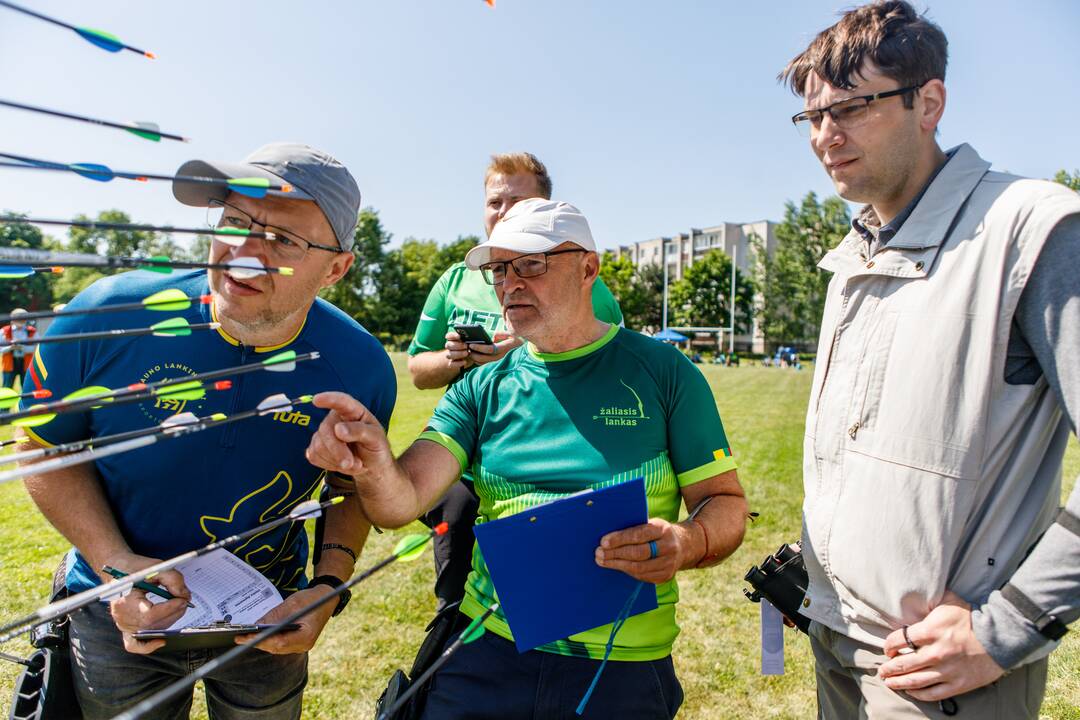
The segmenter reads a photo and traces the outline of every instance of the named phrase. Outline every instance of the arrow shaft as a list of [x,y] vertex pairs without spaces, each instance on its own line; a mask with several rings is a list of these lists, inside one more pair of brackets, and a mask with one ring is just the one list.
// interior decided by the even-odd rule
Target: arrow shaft
[[[50,466],[45,462],[25,466],[0,473],[0,484],[40,473],[87,463],[103,456],[80,452],[88,448],[98,450],[148,436],[155,436],[155,440],[175,438],[216,427],[287,409],[305,401],[301,396],[267,407],[239,412],[223,418],[207,417],[192,423],[169,426],[158,426],[82,440],[50,447],[24,451],[0,457],[0,463],[24,462],[35,459],[61,456],[63,460],[78,458],[67,463]],[[129,449],[137,449],[144,446],[136,444]],[[74,456],[67,453],[81,453]]]
[[378,716],[377,720],[386,720],[393,717],[430,679],[465,643],[465,636],[477,626],[480,625],[498,609],[500,603],[496,602],[470,623],[454,641],[422,674],[412,680],[407,690],[387,709]]
[[76,227],[91,230],[126,231],[142,231],[169,234],[173,233],[182,234],[263,238],[276,236],[260,231],[247,231],[240,233],[233,231],[225,231],[215,228],[187,228],[146,224],[122,223],[112,223],[92,221],[73,221],[49,219],[12,217],[8,218],[0,217],[0,223],[11,223]]
[[[184,296],[183,298],[167,299],[156,302],[137,302],[98,306],[76,309],[66,309],[58,311],[37,311],[24,313],[16,316],[19,320],[31,320],[60,317],[97,314],[148,309],[152,310],[157,305],[173,305],[185,301],[192,303],[204,301],[208,296]],[[12,314],[0,314],[0,323],[8,323],[12,318]],[[0,222],[4,222],[1,218]]]
[[[230,179],[205,176],[169,175],[114,170],[102,166],[101,173],[107,172],[113,176],[125,179],[140,180],[177,181],[224,186],[230,186]],[[16,161],[12,163],[0,163],[0,167],[57,171],[78,172],[77,164],[66,164],[7,153],[0,153],[0,158]],[[286,192],[286,185],[271,183],[264,188],[273,191]]]
[[0,5],[24,14],[41,20],[58,26],[64,28],[75,31],[76,27],[60,20],[50,17],[16,4],[4,0],[0,0]]
[[[111,405],[142,401],[161,394],[159,391],[180,384],[198,382],[204,385],[221,378],[263,370],[270,366],[263,362],[256,362],[239,366],[183,377],[164,380],[136,388],[121,388],[100,395],[72,400],[62,400],[42,404],[17,412],[0,415],[0,425],[9,424],[15,420],[36,415],[55,414],[85,410],[107,403]],[[320,358],[320,354],[315,351],[296,355],[293,362],[301,362]]]
[[[122,123],[51,109],[0,99],[0,105],[16,109],[100,126],[134,132],[147,132],[147,129],[133,124]],[[170,133],[154,130],[153,134],[159,137],[176,141],[187,142],[186,138]]]
[[[112,339],[124,337],[132,337],[159,334],[160,331],[152,327],[145,328],[116,329],[83,333],[61,334],[31,338],[16,343],[0,344],[0,353],[16,346],[20,346],[102,339]],[[216,322],[191,324],[184,328],[193,331],[211,330],[219,326]]]
[[286,524],[314,517],[323,510],[341,501],[338,497],[318,504],[309,512],[298,514],[290,513],[247,530],[222,539],[195,550],[189,551],[128,575],[121,581],[107,583],[43,606],[32,613],[0,626],[0,644],[7,642],[21,634],[27,627],[58,618],[71,613],[94,602],[126,592],[135,584],[190,560],[220,549],[226,548]]
[[[182,261],[169,259],[115,256],[101,256],[79,253],[57,252],[15,247],[0,247],[0,267],[7,265],[42,264],[57,267],[86,267],[120,269],[135,269],[151,267],[163,267],[179,269],[194,269],[251,270],[251,267],[232,263],[211,263]],[[282,273],[282,267],[265,267],[261,269],[270,273]]]

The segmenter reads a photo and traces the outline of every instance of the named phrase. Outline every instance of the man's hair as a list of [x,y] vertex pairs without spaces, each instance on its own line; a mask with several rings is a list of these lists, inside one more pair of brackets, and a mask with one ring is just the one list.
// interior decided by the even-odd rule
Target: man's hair
[[542,198],[550,200],[552,195],[552,181],[544,164],[533,154],[526,152],[494,154],[486,171],[484,180],[485,186],[492,176],[497,173],[502,175],[531,174],[536,178],[539,193]]
[[[806,49],[790,61],[777,79],[787,83],[795,95],[803,96],[808,77],[813,71],[833,87],[850,90],[856,85],[867,62],[872,63],[884,75],[897,81],[901,87],[920,86],[932,79],[944,80],[947,62],[947,39],[940,27],[922,16],[906,0],[884,0],[852,9],[844,14],[837,23],[818,34]],[[913,97],[909,94],[904,95],[905,106],[913,107]]]

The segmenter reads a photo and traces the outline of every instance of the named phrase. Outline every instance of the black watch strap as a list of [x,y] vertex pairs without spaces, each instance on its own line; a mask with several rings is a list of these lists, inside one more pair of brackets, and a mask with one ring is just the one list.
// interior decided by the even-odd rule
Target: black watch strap
[[[336,588],[342,585],[345,581],[331,575],[321,575],[311,579],[308,584],[309,588],[319,585],[325,585],[332,588]],[[339,595],[337,604],[331,616],[335,617],[341,613],[348,604],[351,598],[351,590],[345,589]]]

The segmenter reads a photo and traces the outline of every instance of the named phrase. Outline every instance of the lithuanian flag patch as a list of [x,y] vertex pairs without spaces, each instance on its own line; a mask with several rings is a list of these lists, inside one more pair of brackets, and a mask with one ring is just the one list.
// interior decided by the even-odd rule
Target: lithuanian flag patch
[[715,460],[720,460],[727,457],[734,457],[729,447],[719,448],[721,449],[714,450],[713,454]]

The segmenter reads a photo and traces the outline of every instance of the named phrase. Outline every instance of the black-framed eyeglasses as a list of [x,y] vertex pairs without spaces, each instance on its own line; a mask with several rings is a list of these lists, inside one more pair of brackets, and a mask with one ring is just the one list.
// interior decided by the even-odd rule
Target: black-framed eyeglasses
[[922,85],[906,87],[874,94],[849,98],[819,109],[803,111],[794,115],[791,119],[796,128],[804,135],[809,135],[808,129],[819,130],[824,114],[828,113],[836,125],[843,129],[851,129],[863,123],[869,115],[869,104],[875,101],[905,94],[918,90]]
[[519,278],[529,278],[538,276],[548,272],[548,257],[568,253],[589,252],[583,248],[571,248],[562,250],[522,255],[507,261],[496,261],[483,264],[479,268],[486,282],[490,285],[499,285],[505,281],[507,265],[511,266]]
[[256,221],[246,212],[224,201],[214,199],[208,204],[206,220],[208,226],[216,228],[226,228],[242,230],[248,230],[257,225],[274,238],[264,238],[271,255],[280,259],[295,262],[301,261],[310,248],[336,253],[346,252],[339,247],[323,245],[310,242],[291,230],[271,225],[264,225]]

